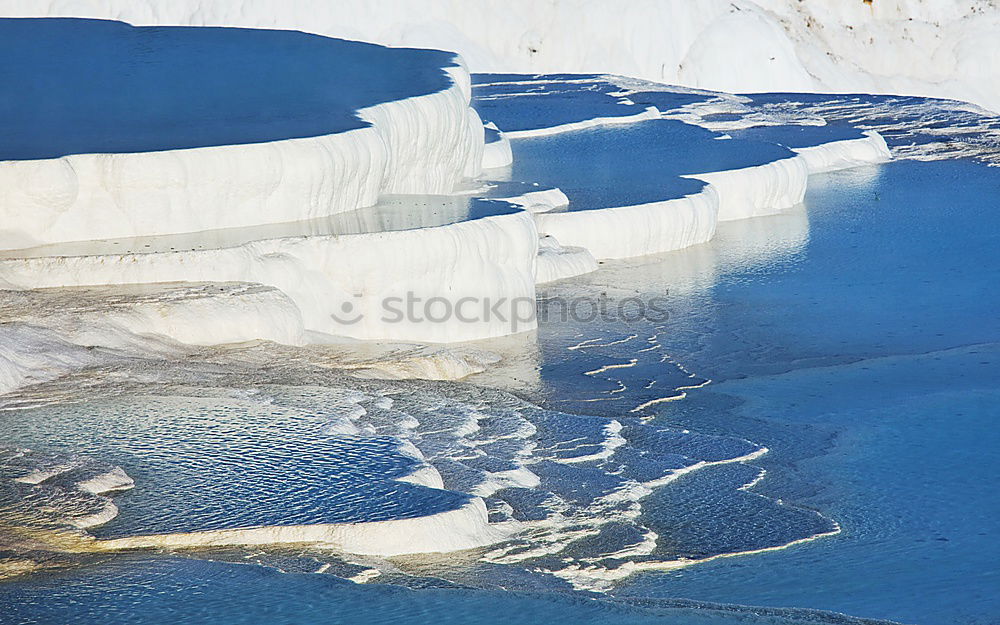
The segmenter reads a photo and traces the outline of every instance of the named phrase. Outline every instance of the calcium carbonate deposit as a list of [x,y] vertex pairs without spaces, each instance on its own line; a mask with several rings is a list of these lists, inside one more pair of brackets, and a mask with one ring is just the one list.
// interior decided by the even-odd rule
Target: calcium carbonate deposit
[[[883,419],[858,434],[843,416],[873,409],[856,397],[894,394],[900,370],[923,391],[956,388],[956,396],[895,404],[884,421],[915,412],[924,423],[985,392],[992,343],[967,316],[992,306],[989,295],[942,304],[934,294],[990,268],[994,242],[953,203],[989,196],[1000,145],[999,119],[971,103],[923,98],[941,95],[1000,109],[998,85],[965,59],[1000,53],[994,3],[908,0],[827,3],[774,0],[485,2],[50,2],[1,1],[0,30],[0,356],[0,578],[22,578],[0,587],[27,622],[63,622],[60,599],[27,572],[67,568],[61,575],[95,575],[70,599],[83,616],[153,614],[173,592],[199,603],[215,621],[294,618],[313,623],[315,604],[353,614],[349,595],[325,603],[316,598],[373,581],[434,591],[407,594],[390,618],[434,620],[419,602],[465,598],[529,602],[542,590],[561,598],[554,623],[597,605],[622,623],[681,613],[697,622],[861,622],[829,611],[865,595],[861,589],[809,602],[810,612],[736,607],[725,582],[710,603],[680,602],[672,589],[708,570],[724,570],[753,605],[791,605],[786,583],[753,584],[786,569],[766,558],[789,553],[797,577],[835,566],[841,545],[853,558],[829,578],[870,566],[922,569],[891,560],[920,544],[933,562],[969,560],[945,525],[919,528],[887,554],[865,552],[868,538],[918,515],[879,508],[896,494],[975,463],[889,428],[902,468],[862,455]],[[856,511],[808,480],[846,447],[856,453],[834,481],[839,489],[897,484]],[[969,244],[945,246],[929,227],[963,232]],[[440,619],[489,623],[473,608]],[[381,602],[409,591],[372,584]],[[240,602],[269,594],[262,612]],[[945,360],[963,377],[945,385]]]

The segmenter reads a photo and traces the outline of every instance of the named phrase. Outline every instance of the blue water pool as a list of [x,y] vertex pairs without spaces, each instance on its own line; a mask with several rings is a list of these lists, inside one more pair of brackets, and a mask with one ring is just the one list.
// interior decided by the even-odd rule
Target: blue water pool
[[50,19],[0,19],[0,53],[6,60],[0,71],[6,94],[0,101],[0,160],[42,159],[82,153],[122,153],[261,142],[324,135],[367,126],[354,112],[374,104],[441,91],[452,83],[443,68],[455,63],[451,53],[412,49],[405,54],[379,45],[333,39],[299,32],[256,29],[169,27],[134,27],[118,21]]

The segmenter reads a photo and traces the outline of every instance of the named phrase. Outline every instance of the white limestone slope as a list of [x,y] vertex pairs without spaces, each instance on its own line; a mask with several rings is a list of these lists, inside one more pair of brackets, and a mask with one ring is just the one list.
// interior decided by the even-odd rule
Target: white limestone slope
[[[169,248],[161,241],[159,251],[116,253],[113,242],[65,248],[53,248],[0,258],[0,287],[13,289],[178,282],[250,282],[275,287],[295,304],[306,330],[362,339],[393,339],[438,342],[455,342],[491,337],[534,328],[534,319],[512,325],[512,318],[525,319],[527,302],[534,302],[534,269],[538,237],[530,215],[520,211],[434,227],[384,232],[268,238],[225,247],[201,249]],[[465,298],[461,314],[449,314],[443,320],[445,303],[427,305],[431,298],[445,299],[454,307]],[[416,302],[412,314],[405,309],[407,300]]]
[[551,235],[540,237],[535,276],[536,284],[542,284],[592,272],[598,268],[597,261],[589,250],[581,247],[564,247]]
[[302,345],[307,341],[300,313],[291,300],[276,289],[252,284],[216,282],[212,283],[158,283],[79,289],[8,291],[0,294],[0,318],[6,330],[21,326],[49,331],[69,343],[80,346],[97,346],[139,353],[162,354],[173,350],[172,342],[194,345],[215,345],[260,340],[266,340],[289,345]]
[[686,176],[709,183],[716,191],[718,198],[717,218],[719,222],[768,215],[794,206],[802,201],[807,187],[809,168],[804,158],[795,156],[752,167]]
[[29,326],[12,324],[5,324],[0,327],[0,394],[4,394],[24,385],[46,381],[60,376],[68,372],[96,362],[95,358],[84,347],[70,343],[58,335],[50,331]]
[[[484,126],[470,105],[471,77],[460,59],[444,60],[448,86],[437,92],[377,104],[356,112],[369,126],[323,136],[236,145],[117,154],[78,154],[44,160],[0,161],[0,251],[0,289],[190,283],[250,283],[268,286],[269,302],[244,301],[241,311],[214,310],[221,297],[177,306],[161,301],[152,315],[149,308],[111,309],[98,326],[104,331],[117,326],[134,334],[151,333],[185,343],[222,343],[256,338],[301,345],[310,331],[353,338],[451,342],[486,338],[532,329],[537,233],[530,216],[509,211],[474,219],[465,213],[453,215],[448,201],[437,211],[414,204],[406,214],[372,211],[359,215],[348,211],[374,205],[389,194],[450,195],[461,181],[479,174],[484,160]],[[335,214],[345,216],[331,230],[315,225]],[[92,339],[97,346],[113,343],[120,338],[108,333]]]
[[577,211],[534,213],[539,233],[554,236],[561,244],[585,248],[597,259],[625,258],[674,250],[705,242],[713,237],[718,219],[719,194],[715,187],[707,185],[701,191],[684,197],[637,205]]
[[467,70],[460,65],[442,69],[451,75],[452,85],[440,92],[374,105],[357,113],[372,126],[324,136],[250,144],[122,154],[80,154],[51,159],[0,162],[0,249],[13,249],[58,242],[181,233],[310,219],[372,205],[386,193],[449,193],[463,177],[478,175],[483,156],[483,127],[477,115],[469,106],[471,92]]
[[292,301],[276,289],[248,284],[217,283],[213,284],[155,284],[108,288],[0,292],[0,395],[28,385],[47,381],[77,370],[130,358],[170,358],[184,353],[184,345],[215,345],[264,340],[290,345],[303,345],[307,340],[300,313]]
[[482,170],[504,167],[511,165],[513,161],[513,157],[510,143],[505,134],[499,131],[495,124],[491,122],[486,124],[486,127],[498,132],[498,137],[496,141],[488,142],[484,145],[481,166]]
[[862,165],[879,163],[891,160],[892,156],[884,138],[875,131],[864,131],[864,138],[837,141],[810,147],[798,148],[794,150],[806,163],[810,173],[820,173],[849,168]]
[[478,72],[605,72],[640,77],[657,81],[729,92],[804,91],[898,93],[965,100],[1000,111],[1000,84],[994,79],[1000,66],[1000,11],[995,0],[856,0],[835,2],[788,0],[640,0],[623,5],[602,0],[557,0],[540,4],[532,0],[389,0],[373,3],[363,0],[280,2],[276,0],[250,0],[209,2],[141,0],[76,0],[69,2],[26,0],[0,0],[0,13],[10,16],[66,16],[120,19],[136,24],[212,25],[284,28],[383,43],[459,51]]

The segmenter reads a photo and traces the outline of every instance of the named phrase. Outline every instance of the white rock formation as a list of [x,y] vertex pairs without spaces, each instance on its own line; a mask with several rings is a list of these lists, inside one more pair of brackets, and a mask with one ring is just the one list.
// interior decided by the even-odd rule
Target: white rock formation
[[375,204],[386,193],[449,193],[463,177],[477,175],[483,158],[483,126],[470,105],[469,75],[461,65],[447,68],[454,84],[440,92],[376,105],[358,112],[372,126],[324,136],[253,144],[120,154],[80,154],[45,160],[0,161],[0,249],[13,249],[58,242],[182,233],[311,219]]
[[626,258],[680,249],[707,241],[714,235],[719,212],[719,193],[713,186],[707,185],[700,192],[683,197],[644,204],[598,209],[534,214],[540,233],[553,236],[563,244],[587,249],[596,259]]
[[292,301],[278,290],[257,285],[216,283],[212,284],[167,284],[133,285],[122,288],[106,288],[7,292],[0,295],[0,395],[27,385],[47,381],[82,368],[115,362],[119,358],[161,358],[180,357],[184,352],[183,345],[214,345],[263,340],[298,346],[307,341],[301,315]]
[[[469,104],[471,92],[468,71],[460,64],[446,69],[453,79],[444,91],[368,107],[359,112],[371,127],[320,137],[255,144],[127,154],[85,154],[45,160],[0,162],[0,249],[13,250],[0,255],[0,287],[11,289],[171,283],[251,283],[268,286],[234,313],[219,308],[219,297],[108,311],[98,334],[57,335],[59,341],[117,347],[124,336],[151,334],[190,344],[224,343],[259,338],[290,344],[303,344],[311,332],[355,338],[460,343],[534,329],[534,285],[593,271],[599,259],[623,258],[679,249],[710,240],[718,222],[770,214],[801,202],[809,174],[888,159],[885,142],[874,132],[864,138],[799,149],[796,155],[753,167],[689,175],[708,183],[699,193],[636,205],[574,211],[560,189],[525,190],[506,200],[526,210],[424,223],[426,209],[397,210],[395,227],[386,227],[378,210],[345,221],[346,227],[326,231],[305,220],[373,204],[390,193],[446,193],[483,166],[505,166],[512,156],[508,140],[660,117],[657,108],[633,106],[635,114],[593,118],[507,133],[491,128],[497,139],[484,151],[485,128]],[[184,22],[176,6],[151,16],[133,17],[137,4],[117,15],[140,23]],[[29,379],[20,371],[46,367],[10,361],[10,387]],[[218,12],[199,16],[212,24],[229,13]]]
[[477,497],[461,508],[420,517],[374,522],[275,526],[139,536],[97,541],[95,547],[108,550],[151,548],[199,547],[231,545],[268,545],[286,543],[317,543],[355,554],[389,557],[407,554],[457,551],[494,544],[510,536],[516,529],[515,524],[489,523],[484,501]]
[[60,376],[68,372],[97,362],[94,356],[87,351],[85,347],[73,344],[51,331],[17,324],[4,324],[0,329],[0,394],[4,394],[24,385],[46,381]]
[[794,156],[747,168],[686,176],[708,182],[718,193],[718,221],[728,221],[772,214],[791,207],[801,202],[806,191],[809,168],[804,158]]
[[482,170],[509,166],[513,163],[513,158],[509,141],[507,137],[502,132],[497,129],[496,125],[491,122],[486,124],[486,128],[497,132],[497,139],[494,141],[487,141],[483,149],[483,153],[481,165]]
[[539,232],[554,237],[563,244],[587,249],[598,260],[632,257],[676,250],[707,241],[714,236],[717,223],[773,214],[801,203],[806,190],[809,174],[884,162],[892,158],[881,135],[869,130],[864,138],[832,142],[795,150],[797,155],[758,166],[686,176],[709,183],[702,191],[685,197],[638,205],[588,210],[534,213]]
[[596,260],[590,251],[581,247],[564,247],[551,235],[540,237],[535,277],[536,284],[542,284],[592,272],[596,270],[598,266]]
[[[533,329],[534,278],[538,236],[530,214],[520,211],[434,227],[369,233],[266,238],[218,248],[170,250],[169,241],[160,241],[156,251],[123,253],[110,242],[63,247],[55,246],[0,258],[0,287],[17,289],[172,282],[251,282],[275,287],[295,304],[306,330],[364,339],[391,339],[454,343]],[[282,333],[276,329],[262,329],[266,339]]]
[[806,163],[810,174],[839,170],[866,164],[885,162],[892,158],[889,150],[883,137],[874,131],[865,131],[865,137],[832,142],[810,147],[798,148],[794,150]]

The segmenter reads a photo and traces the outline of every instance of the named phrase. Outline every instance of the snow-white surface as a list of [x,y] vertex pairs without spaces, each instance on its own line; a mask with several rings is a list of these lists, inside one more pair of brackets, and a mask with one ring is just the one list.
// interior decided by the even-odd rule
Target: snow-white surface
[[214,345],[261,340],[268,340],[289,345],[301,345],[307,341],[300,313],[292,301],[276,289],[246,284],[194,284],[190,285],[150,285],[113,289],[68,290],[61,292],[7,292],[0,305],[0,395],[30,384],[47,381],[78,369],[107,363],[122,357],[170,357],[181,353],[180,343],[192,345]]
[[483,148],[483,152],[481,169],[490,169],[509,166],[513,161],[513,157],[509,140],[505,135],[497,129],[496,125],[491,122],[486,124],[486,127],[499,132],[499,138],[495,141],[486,143]]
[[962,99],[1000,112],[1000,82],[995,80],[1000,63],[1000,10],[995,0],[844,0],[835,2],[787,0],[639,0],[625,4],[594,0],[556,0],[544,3],[527,0],[387,0],[375,3],[359,0],[280,2],[276,0],[250,0],[209,2],[140,0],[77,0],[71,1],[1,0],[0,13],[9,16],[67,16],[121,19],[136,24],[222,25],[294,29],[382,43],[458,51],[477,72],[607,72],[720,91],[814,91],[896,93]]
[[563,245],[586,248],[596,259],[625,258],[675,250],[707,241],[713,236],[718,219],[719,193],[713,186],[707,185],[700,192],[679,198],[638,205],[589,210],[533,214],[540,233],[553,236]]
[[709,183],[718,193],[718,221],[728,221],[772,214],[791,207],[801,202],[806,192],[809,169],[805,158],[795,156],[752,167],[687,176]]
[[16,249],[57,242],[181,233],[302,220],[369,206],[386,193],[449,193],[464,176],[477,175],[482,161],[483,129],[477,114],[470,107],[469,75],[463,66],[446,67],[454,83],[444,91],[376,105],[358,112],[372,126],[325,136],[251,144],[123,154],[82,154],[42,160],[0,161],[0,249]]
[[97,345],[139,352],[154,346],[151,340],[140,341],[137,337],[161,337],[187,345],[218,345],[257,340],[267,340],[288,345],[303,345],[307,340],[300,312],[289,298],[276,289],[243,284],[239,285],[225,284],[208,286],[200,293],[168,293],[119,306],[107,304],[87,310],[68,310],[47,321],[49,327],[56,328],[73,343],[84,345]]
[[552,236],[542,236],[539,242],[539,248],[535,278],[537,285],[588,273],[597,269],[598,265],[596,260],[589,250],[579,247],[564,247]]
[[531,191],[515,196],[503,198],[497,198],[515,205],[519,206],[528,211],[534,213],[543,213],[565,208],[569,205],[569,200],[563,191],[557,188],[553,188],[536,191]]
[[817,91],[908,94],[964,100],[1000,112],[1000,84],[996,79],[1000,64],[1000,7],[995,0],[875,0],[870,4],[863,2],[799,2],[792,0],[753,0],[782,24],[802,67],[811,74]]
[[4,324],[0,329],[0,395],[25,385],[53,379],[73,370],[96,362],[95,358],[82,346],[73,344],[50,331],[29,326],[19,326],[15,324]]
[[883,137],[874,131],[865,131],[865,138],[837,141],[810,147],[799,148],[795,149],[800,158],[804,159],[807,165],[809,173],[820,173],[844,169],[867,164],[875,164],[888,161],[892,158],[890,151]]
[[[317,235],[256,240],[217,249],[182,249],[144,253],[117,253],[106,244],[82,253],[77,247],[71,256],[49,248],[44,255],[9,256],[0,260],[0,286],[9,289],[172,282],[251,282],[275,287],[296,306],[305,329],[361,339],[392,339],[437,342],[456,342],[502,335],[534,328],[534,319],[526,320],[528,302],[534,303],[534,281],[538,236],[530,214],[520,211],[434,227],[409,230],[339,235]],[[446,298],[454,307],[464,298],[470,298],[459,316],[452,314],[442,321],[443,304],[427,307],[430,298]],[[261,339],[287,334],[278,328],[260,328]],[[407,298],[418,298],[413,316],[405,312]],[[197,327],[199,317],[195,314],[187,319]],[[284,315],[274,315],[273,320],[286,324]],[[187,325],[180,318],[176,332]],[[200,338],[195,328],[189,338]]]
[[544,136],[580,130],[593,127],[620,124],[628,124],[645,120],[658,119],[662,114],[654,107],[648,107],[631,115],[598,117],[594,117],[579,121],[556,125],[552,126],[505,132],[505,136],[509,139],[514,139]]

